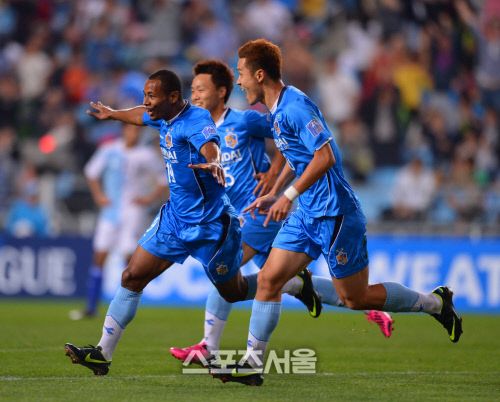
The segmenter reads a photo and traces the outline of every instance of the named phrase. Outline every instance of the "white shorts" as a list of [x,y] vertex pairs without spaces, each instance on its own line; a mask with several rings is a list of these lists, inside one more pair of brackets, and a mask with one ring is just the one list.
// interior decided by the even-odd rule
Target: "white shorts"
[[130,209],[123,213],[121,219],[115,223],[100,216],[98,219],[93,240],[93,250],[99,252],[108,252],[115,250],[120,252],[125,255],[131,255],[135,250],[137,246],[137,242],[144,232],[149,222],[149,217],[145,211],[136,209]]

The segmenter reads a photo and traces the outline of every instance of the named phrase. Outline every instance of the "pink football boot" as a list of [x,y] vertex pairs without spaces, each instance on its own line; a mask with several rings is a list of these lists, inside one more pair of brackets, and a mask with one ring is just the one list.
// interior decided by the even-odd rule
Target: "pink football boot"
[[375,310],[371,310],[366,313],[366,317],[368,321],[376,323],[379,327],[384,336],[388,338],[392,335],[394,321],[389,313]]
[[197,364],[203,366],[207,366],[209,360],[213,357],[207,348],[206,343],[203,341],[197,344],[183,348],[171,347],[170,352],[173,357],[183,362],[191,364]]

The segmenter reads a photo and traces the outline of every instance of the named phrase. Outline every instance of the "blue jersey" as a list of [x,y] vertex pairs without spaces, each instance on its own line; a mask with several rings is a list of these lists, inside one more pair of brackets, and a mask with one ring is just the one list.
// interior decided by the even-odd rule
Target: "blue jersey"
[[272,138],[272,133],[267,116],[252,110],[243,111],[232,109],[228,109],[221,124],[216,128],[220,138],[221,157],[226,179],[226,192],[232,204],[239,213],[255,199],[253,192],[258,183],[253,174],[268,171],[270,162],[265,152],[265,138]]
[[292,86],[287,86],[282,90],[275,109],[271,111],[272,130],[277,148],[281,151],[297,177],[301,176],[313,157],[315,151],[324,146],[331,146],[336,162],[326,173],[299,196],[299,207],[311,217],[336,216],[344,214],[359,207],[359,203],[352,189],[346,180],[343,173],[340,152],[329,129],[319,109],[303,92]]
[[167,172],[170,190],[170,200],[172,213],[182,221],[188,223],[198,224],[215,220],[231,205],[223,187],[219,185],[209,172],[189,168],[188,165],[207,162],[199,151],[203,145],[210,141],[219,144],[219,138],[209,112],[204,109],[186,103],[182,111],[175,117],[168,121],[161,119],[152,121],[146,111],[143,116],[143,123],[160,130],[160,145]]

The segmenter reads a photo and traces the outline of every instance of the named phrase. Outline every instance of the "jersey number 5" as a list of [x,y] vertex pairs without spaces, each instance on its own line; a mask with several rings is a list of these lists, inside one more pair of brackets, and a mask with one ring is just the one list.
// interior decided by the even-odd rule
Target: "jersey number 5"
[[223,168],[226,181],[226,187],[230,187],[234,185],[235,181],[234,176],[230,174],[230,168],[231,167],[227,166]]

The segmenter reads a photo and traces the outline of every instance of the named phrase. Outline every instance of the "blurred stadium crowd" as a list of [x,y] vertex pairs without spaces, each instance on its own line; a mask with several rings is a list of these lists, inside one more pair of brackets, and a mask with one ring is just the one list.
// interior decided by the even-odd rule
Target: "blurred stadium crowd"
[[[399,0],[81,0],[0,0],[0,225],[6,231],[18,236],[31,234],[92,233],[96,210],[82,175],[83,166],[98,145],[121,134],[119,123],[97,123],[85,113],[89,100],[99,100],[116,108],[142,103],[142,86],[148,74],[160,68],[171,68],[181,75],[185,83],[185,98],[189,97],[192,64],[202,58],[221,58],[234,67],[239,43],[263,36],[282,46],[284,82],[299,87],[318,103],[332,127],[343,152],[345,168],[363,204],[372,230],[380,231],[500,234],[499,122],[500,110],[500,1],[490,0],[479,1]],[[229,105],[246,108],[243,94],[236,88]],[[26,231],[13,224],[17,217],[29,217],[34,225]]]

